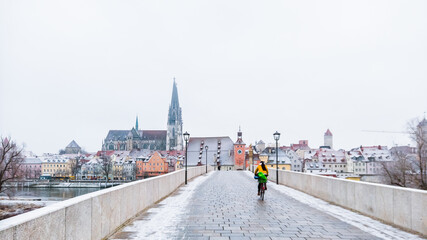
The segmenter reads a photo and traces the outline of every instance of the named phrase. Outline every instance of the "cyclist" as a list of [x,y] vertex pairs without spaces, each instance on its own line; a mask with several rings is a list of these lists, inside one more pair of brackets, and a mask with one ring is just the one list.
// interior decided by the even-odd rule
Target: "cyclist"
[[259,182],[258,187],[258,195],[260,195],[260,192],[262,184],[265,183],[265,190],[267,190],[267,187],[266,182],[268,175],[268,168],[265,166],[264,161],[261,161],[259,165],[257,167],[255,171],[255,176],[256,176],[260,177],[258,179]]

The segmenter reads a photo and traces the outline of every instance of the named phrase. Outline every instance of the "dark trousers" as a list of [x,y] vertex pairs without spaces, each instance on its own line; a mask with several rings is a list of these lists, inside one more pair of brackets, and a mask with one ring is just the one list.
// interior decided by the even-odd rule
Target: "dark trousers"
[[[261,188],[263,183],[259,183],[258,186],[258,192],[260,192]],[[265,190],[267,190],[267,185],[265,182],[266,186],[265,184]]]

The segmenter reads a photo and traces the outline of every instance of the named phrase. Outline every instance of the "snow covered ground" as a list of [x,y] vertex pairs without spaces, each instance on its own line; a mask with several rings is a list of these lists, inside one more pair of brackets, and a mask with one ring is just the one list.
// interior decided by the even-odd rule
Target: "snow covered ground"
[[56,203],[56,201],[37,201],[15,200],[0,200],[0,220],[1,220],[18,215],[37,209],[51,204]]
[[130,225],[121,230],[124,232],[137,232],[131,236],[128,236],[128,239],[168,239],[168,237],[174,234],[178,230],[175,223],[180,220],[184,210],[185,210],[190,202],[188,201],[195,193],[198,186],[208,179],[214,172],[210,172],[207,174],[193,179],[188,185],[184,185],[179,189],[180,193],[170,196],[158,204],[162,207],[151,208],[147,211],[149,218],[147,219],[136,220]]
[[[389,225],[384,224],[376,220],[332,204],[299,191],[282,185],[269,184],[270,187],[287,195],[302,203],[303,203],[320,210],[337,218],[344,222],[354,226],[377,237],[388,240],[393,239],[399,240],[416,239],[423,239],[416,235],[412,234],[406,232],[396,228]],[[251,173],[248,174],[252,177]]]
[[[131,225],[129,225],[121,230],[122,233],[128,233],[125,239],[167,239],[171,236],[176,236],[180,229],[176,225],[183,217],[184,212],[189,206],[191,197],[197,192],[197,188],[211,176],[215,172],[210,172],[208,175],[197,177],[186,185],[180,188],[178,193],[171,196],[162,201],[155,207],[148,210],[141,219],[135,219]],[[394,239],[398,240],[419,239],[423,238],[382,223],[378,221],[324,201],[288,187],[282,185],[270,184],[270,187],[286,195],[291,197],[300,202],[337,218],[342,221],[354,226],[366,232],[382,239]],[[252,178],[252,174],[247,171],[248,177]],[[118,236],[116,239],[124,239]],[[114,236],[110,239],[115,239]]]
[[0,200],[0,206],[12,206],[22,204],[33,204],[39,206],[46,206],[55,203],[59,202],[57,201],[37,201],[19,200]]

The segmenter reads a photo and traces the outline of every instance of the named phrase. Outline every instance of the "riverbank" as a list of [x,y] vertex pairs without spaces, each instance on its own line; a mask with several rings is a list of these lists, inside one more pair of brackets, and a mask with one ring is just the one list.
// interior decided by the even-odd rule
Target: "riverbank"
[[122,184],[122,182],[15,182],[17,183],[8,184],[9,187],[19,187],[38,188],[108,188],[114,186],[116,186]]
[[107,188],[121,184],[124,182],[114,182],[86,181],[60,182],[38,181],[26,182],[14,182],[8,185],[12,190],[10,199],[5,193],[0,194],[0,220],[1,220],[34,210],[61,201]]
[[40,201],[40,199],[10,199],[0,198],[0,221],[4,219],[18,215],[24,213],[43,207],[44,207],[57,202],[58,201]]
[[0,220],[15,216],[24,213],[56,203],[65,200],[82,195],[97,191],[103,188],[95,187],[72,187],[65,185],[67,183],[55,183],[56,185],[34,187],[19,187],[13,188],[13,192],[9,198],[6,194],[0,194]]
[[[9,196],[11,196],[11,199],[28,201],[32,200],[41,201],[61,201],[72,198],[78,196],[98,191],[105,188],[93,187],[79,187],[81,188],[75,187],[18,187],[10,189]],[[9,199],[7,194],[1,192],[0,199]]]

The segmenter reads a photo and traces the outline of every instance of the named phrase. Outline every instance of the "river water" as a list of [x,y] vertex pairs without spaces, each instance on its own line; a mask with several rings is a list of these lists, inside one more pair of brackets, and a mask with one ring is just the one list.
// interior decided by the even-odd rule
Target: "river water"
[[[42,201],[60,201],[68,199],[85,194],[97,191],[104,188],[33,188],[23,187],[25,188],[20,187],[15,189],[15,193],[13,197],[21,199],[39,199]],[[7,196],[4,194],[0,194],[0,197]]]

